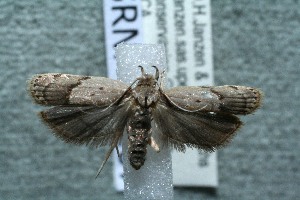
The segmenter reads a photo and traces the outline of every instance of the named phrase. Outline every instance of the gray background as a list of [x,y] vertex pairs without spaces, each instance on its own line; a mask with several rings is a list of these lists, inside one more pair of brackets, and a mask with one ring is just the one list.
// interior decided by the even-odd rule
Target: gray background
[[[105,167],[101,178],[94,180],[94,176],[107,148],[97,149],[67,145],[55,138],[39,120],[36,114],[42,107],[33,105],[26,91],[26,80],[36,73],[55,72],[90,75],[106,75],[105,67],[102,2],[98,0],[62,0],[58,1],[48,0],[7,1],[0,0],[0,153],[0,199],[122,199],[122,195],[115,192],[112,186],[111,159]],[[213,37],[215,76],[215,83],[219,85],[226,84],[249,85],[261,88],[265,93],[264,106],[254,115],[242,118],[246,125],[235,138],[231,145],[219,151],[219,177],[220,185],[217,191],[194,188],[175,188],[175,199],[300,199],[299,145],[300,77],[300,2],[296,0],[275,1],[271,0],[216,1],[212,0]]]

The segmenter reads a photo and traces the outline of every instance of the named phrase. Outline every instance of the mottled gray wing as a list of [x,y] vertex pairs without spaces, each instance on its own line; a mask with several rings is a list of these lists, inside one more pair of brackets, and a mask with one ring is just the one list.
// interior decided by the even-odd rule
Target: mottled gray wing
[[54,132],[54,134],[66,142],[70,143],[91,145],[92,146],[105,145],[109,142],[114,143],[122,136],[128,118],[131,114],[130,102],[126,102],[128,103],[117,105],[113,105],[109,107],[104,108],[100,108],[95,106],[57,106],[41,112],[40,115],[43,120]]
[[110,78],[100,77],[84,76],[65,74],[58,74],[51,73],[47,74],[40,74],[35,76],[30,80],[29,85],[29,91],[36,103],[44,105],[88,105],[107,106],[111,104],[121,97],[124,93],[128,87],[126,84],[120,81],[109,79]]
[[188,111],[193,111],[200,110],[204,112],[221,112],[235,114],[249,114],[255,111],[261,104],[262,92],[255,88],[243,86],[229,86],[215,86],[211,87],[201,86],[196,86],[176,87],[165,91],[164,93],[169,100],[172,104]]
[[168,102],[164,102],[160,101],[153,112],[153,119],[157,127],[158,131],[161,136],[164,143],[175,148],[176,150],[181,151],[185,151],[185,145],[189,147],[193,147],[205,150],[210,152],[223,145],[230,141],[234,134],[236,130],[240,127],[242,123],[238,118],[231,114],[218,113],[208,112],[187,112],[183,110],[176,107]]

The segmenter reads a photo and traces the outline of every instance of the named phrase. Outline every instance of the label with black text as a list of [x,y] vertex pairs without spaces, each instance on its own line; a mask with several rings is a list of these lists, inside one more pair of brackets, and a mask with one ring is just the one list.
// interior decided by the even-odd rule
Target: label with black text
[[[143,0],[142,3],[144,43],[162,43],[165,45],[167,57],[167,83],[168,87],[183,86],[194,86],[213,85],[212,39],[211,28],[211,21],[210,0],[193,0],[189,1],[175,0],[163,0],[159,1],[149,0]],[[217,161],[216,153],[205,153],[195,149],[187,149],[186,153],[180,153],[176,151],[172,151],[173,181],[175,186],[203,186],[214,187],[218,186]]]

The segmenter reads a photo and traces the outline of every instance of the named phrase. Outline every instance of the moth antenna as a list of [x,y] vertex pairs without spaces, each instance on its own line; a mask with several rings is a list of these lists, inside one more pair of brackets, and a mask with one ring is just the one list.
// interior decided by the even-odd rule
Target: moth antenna
[[184,108],[178,105],[174,102],[161,90],[160,90],[162,93],[171,104],[183,111],[192,113],[200,111],[207,107],[207,105],[204,106],[196,110],[191,110],[193,111]]
[[141,66],[137,66],[141,68],[141,71],[143,77],[145,74],[144,68]]
[[158,81],[159,77],[159,69],[155,66],[151,66],[156,69],[155,79]]
[[[133,88],[131,88],[138,80],[137,78],[125,91],[116,101],[112,103],[104,109],[101,111],[104,112],[111,107],[120,103],[120,102],[124,97],[127,93],[129,91]],[[101,107],[100,105],[99,107]],[[88,113],[87,111],[86,113]]]

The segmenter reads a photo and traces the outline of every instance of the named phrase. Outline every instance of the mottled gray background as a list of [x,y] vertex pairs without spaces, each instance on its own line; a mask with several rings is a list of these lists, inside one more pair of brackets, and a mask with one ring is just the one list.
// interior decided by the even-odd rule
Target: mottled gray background
[[[7,1],[0,0],[0,162],[0,199],[122,199],[122,194],[116,193],[112,187],[111,159],[103,171],[105,175],[95,181],[94,175],[103,157],[104,149],[95,150],[90,148],[67,145],[52,136],[45,126],[40,123],[35,113],[42,108],[33,104],[26,91],[26,80],[34,74],[46,72],[59,72],[90,75],[106,75],[105,67],[102,2],[98,0],[62,0],[58,1],[48,0]],[[299,145],[300,91],[300,2],[296,0],[260,0],[218,1],[212,0],[213,37],[215,73],[215,81],[217,85],[228,84],[250,85],[261,88],[265,93],[264,105],[255,115],[243,118],[246,125],[235,138],[231,145],[218,152],[220,185],[217,191],[185,188],[175,189],[175,199],[300,199]]]

